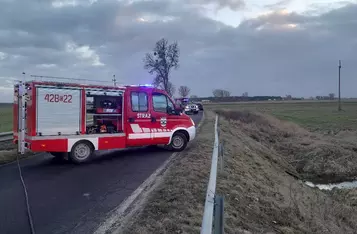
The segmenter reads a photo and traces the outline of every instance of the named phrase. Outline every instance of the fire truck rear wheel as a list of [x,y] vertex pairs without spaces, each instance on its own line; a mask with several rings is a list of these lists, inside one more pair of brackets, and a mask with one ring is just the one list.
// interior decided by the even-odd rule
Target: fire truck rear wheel
[[70,157],[71,161],[78,164],[86,162],[90,159],[93,154],[94,150],[94,148],[92,144],[88,141],[83,140],[85,141],[80,141],[78,142],[74,145],[73,146],[70,153]]
[[178,132],[173,135],[170,145],[170,149],[177,152],[183,151],[186,147],[188,142],[188,140],[185,134],[181,132]]

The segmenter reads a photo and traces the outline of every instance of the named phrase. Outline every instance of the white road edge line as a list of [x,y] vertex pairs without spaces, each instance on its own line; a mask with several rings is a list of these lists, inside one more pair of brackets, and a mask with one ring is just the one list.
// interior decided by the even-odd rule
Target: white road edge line
[[[116,233],[120,233],[114,230],[120,228],[114,225],[119,222],[121,227],[123,226],[123,219],[130,219],[131,214],[135,212],[137,207],[133,208],[132,211],[127,211],[130,206],[137,200],[137,198],[145,192],[148,194],[150,192],[156,187],[155,183],[160,175],[164,174],[170,163],[172,163],[174,158],[181,153],[175,152],[152,174],[148,178],[128,197],[111,213],[113,213],[105,222],[101,224],[93,234]],[[196,132],[199,130],[204,121],[205,115],[202,111],[202,116],[200,122],[196,128]]]
[[142,195],[144,191],[150,191],[154,183],[162,173],[166,170],[168,165],[178,154],[179,153],[175,152],[167,159],[161,167],[160,167],[143,182],[131,195],[124,200],[114,212],[114,214],[97,229],[94,233],[95,234],[101,234],[108,233],[111,229],[115,228],[115,224],[118,223],[123,220],[128,209],[140,195]]

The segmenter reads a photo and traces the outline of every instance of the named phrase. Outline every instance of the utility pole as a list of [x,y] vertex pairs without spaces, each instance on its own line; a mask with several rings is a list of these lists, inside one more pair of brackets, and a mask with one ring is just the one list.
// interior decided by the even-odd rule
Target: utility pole
[[115,87],[116,85],[116,79],[114,74],[113,76],[113,80],[112,78],[113,84]]
[[338,111],[341,111],[341,70],[342,66],[341,64],[341,60],[339,60],[339,64],[338,69],[339,67],[338,74]]

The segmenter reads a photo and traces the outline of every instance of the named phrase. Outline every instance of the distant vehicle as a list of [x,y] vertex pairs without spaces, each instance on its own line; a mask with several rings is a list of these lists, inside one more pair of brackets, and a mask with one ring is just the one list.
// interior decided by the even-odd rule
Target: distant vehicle
[[198,114],[199,112],[199,108],[197,104],[190,104],[186,105],[184,110],[185,114]]
[[185,107],[189,102],[189,98],[175,98],[175,103],[178,107],[179,105],[181,109],[184,109]]
[[203,105],[200,103],[196,103],[196,104],[201,112],[202,110],[203,112]]
[[[58,158],[66,158],[75,163],[82,163],[88,161],[96,150],[107,150],[152,145],[168,145],[168,148],[174,151],[181,151],[185,149],[188,142],[194,139],[196,134],[195,122],[188,116],[181,113],[181,109],[176,108],[172,100],[165,91],[145,85],[107,86],[89,85],[83,85],[79,83],[70,83],[30,81],[17,83],[14,88],[13,121],[14,143],[18,145],[19,152],[24,153],[26,149],[36,152],[47,152]],[[86,105],[88,97],[93,99],[93,103]]]

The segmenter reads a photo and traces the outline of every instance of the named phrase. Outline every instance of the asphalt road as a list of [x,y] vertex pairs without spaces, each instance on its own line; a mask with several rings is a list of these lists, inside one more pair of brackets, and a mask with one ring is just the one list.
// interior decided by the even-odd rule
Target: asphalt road
[[[104,152],[88,164],[76,166],[67,162],[58,162],[52,157],[44,153],[30,159],[22,160],[21,165],[23,176],[27,186],[32,215],[37,234],[80,233],[92,233],[106,218],[110,211],[117,207],[127,197],[169,157],[173,153],[162,149],[139,148],[135,149],[120,150],[113,152]],[[27,218],[25,198],[16,163],[14,163],[0,167],[0,234],[22,234],[31,233]],[[201,120],[202,114],[191,116],[196,124]]]

